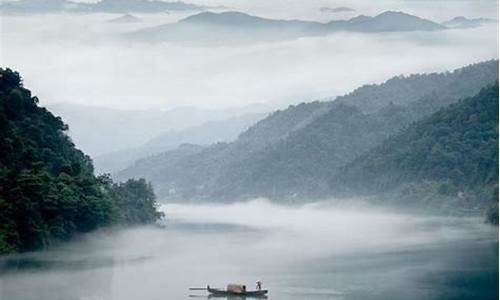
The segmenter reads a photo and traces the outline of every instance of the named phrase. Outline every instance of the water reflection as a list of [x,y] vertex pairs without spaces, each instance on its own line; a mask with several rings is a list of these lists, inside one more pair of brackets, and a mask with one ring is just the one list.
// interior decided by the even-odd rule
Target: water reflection
[[248,300],[255,299],[268,299],[268,296],[231,296],[213,295],[189,295],[189,298],[208,299],[218,299],[237,300],[243,300],[250,299]]
[[[498,299],[498,229],[484,225],[477,219],[430,218],[356,209],[355,211],[323,206],[283,207],[264,203],[250,203],[229,206],[166,207],[171,213],[165,228],[139,228],[95,233],[49,251],[4,257],[0,259],[0,299],[17,300],[110,300],[215,298],[204,293],[190,292],[187,288],[211,284],[224,287],[229,282],[247,283],[262,280],[271,300],[318,299],[461,299]],[[225,296],[221,299],[244,299]],[[244,213],[250,210],[253,216]]]
[[113,268],[115,264],[114,259],[110,257],[83,259],[60,260],[49,258],[39,259],[30,254],[30,257],[19,257],[2,259],[0,263],[2,271],[0,276],[0,299],[53,299],[57,300],[108,299],[112,299],[112,292],[111,288],[114,274]]

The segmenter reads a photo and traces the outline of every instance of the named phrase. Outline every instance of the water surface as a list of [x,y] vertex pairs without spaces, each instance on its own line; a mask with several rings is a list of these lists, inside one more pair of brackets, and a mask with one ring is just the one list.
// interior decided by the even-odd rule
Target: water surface
[[6,257],[0,259],[0,299],[18,300],[103,299],[207,299],[203,291],[188,291],[189,287],[206,286],[222,287],[229,282],[241,282],[253,287],[255,280],[262,280],[265,288],[270,290],[268,299],[278,300],[297,299],[498,299],[498,229],[484,224],[481,219],[469,218],[418,216],[362,207],[342,207],[321,203],[293,207],[276,205],[263,200],[258,200],[245,203],[218,205],[164,205],[168,218],[163,227],[145,227],[122,230],[108,230],[84,236],[75,241],[47,251]]

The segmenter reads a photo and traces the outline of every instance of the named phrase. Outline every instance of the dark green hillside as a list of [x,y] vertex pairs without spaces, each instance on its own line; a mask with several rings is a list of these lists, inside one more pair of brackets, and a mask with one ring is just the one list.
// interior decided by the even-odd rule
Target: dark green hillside
[[[392,135],[411,122],[416,121],[461,98],[474,95],[484,86],[498,79],[498,61],[488,62],[469,66],[448,73],[410,76],[394,78],[381,85],[363,87],[348,95],[335,100],[329,107],[327,112],[315,115],[314,119],[302,127],[290,132],[286,137],[268,145],[265,149],[227,166],[219,175],[211,191],[213,198],[236,197],[250,197],[265,196],[274,198],[289,197],[320,197],[329,193],[328,179],[343,166]],[[375,111],[369,112],[376,107]]]
[[344,96],[338,97],[336,101],[351,105],[357,107],[365,113],[372,113],[390,104],[401,105],[407,105],[422,99],[428,99],[430,103],[436,103],[442,106],[443,99],[457,99],[463,97],[471,96],[477,93],[477,86],[482,87],[486,82],[491,82],[492,78],[498,77],[498,61],[491,60],[486,62],[471,65],[449,72],[425,74],[415,74],[408,76],[397,76],[392,78],[381,84],[365,85]]
[[290,106],[286,109],[276,111],[263,120],[258,122],[247,130],[240,134],[238,142],[246,144],[254,149],[261,148],[286,137],[292,132],[300,129],[306,126],[320,115],[327,112],[331,107],[331,103],[315,101],[310,103],[303,103],[294,106]]
[[286,138],[290,133],[303,127],[328,110],[331,104],[326,102],[313,102],[291,106],[284,110],[278,110],[257,123],[241,134],[236,142],[230,143],[219,143],[205,147],[190,145],[182,145],[177,149],[166,152],[136,161],[132,166],[118,173],[115,177],[122,180],[130,178],[144,177],[154,182],[161,182],[161,184],[155,184],[155,190],[164,197],[180,197],[187,199],[203,194],[205,189],[213,185],[225,166],[235,164],[243,158],[251,156],[279,140]]
[[433,186],[438,195],[465,198],[472,193],[479,196],[474,205],[483,207],[498,199],[498,82],[497,84],[484,89],[477,95],[446,107],[426,118],[413,124],[399,134],[384,141],[381,145],[347,165],[334,181],[334,185],[339,189],[349,188],[350,193],[364,193],[371,194],[385,192],[404,187],[403,191],[407,194],[420,191],[414,183],[419,183],[421,189],[430,190]]
[[[113,194],[117,187],[103,178],[95,178],[92,163],[88,156],[77,149],[65,133],[68,128],[59,117],[55,117],[46,109],[38,106],[38,99],[23,87],[19,74],[8,69],[0,69],[0,253],[39,249],[55,241],[68,239],[76,233],[90,231],[102,226],[131,221],[123,211],[125,206],[129,209],[137,209],[123,204],[123,197]],[[136,197],[135,202],[151,206],[156,212],[156,204],[149,194],[148,198]],[[135,181],[136,194],[141,196],[140,190],[147,191],[151,190],[144,181]],[[159,215],[149,214],[149,221],[154,221]]]
[[143,160],[118,174],[118,178],[144,177],[152,181],[160,195],[174,199],[195,199],[230,200],[263,196],[274,198],[299,198],[323,197],[330,193],[329,181],[341,168],[411,123],[417,121],[462,98],[474,95],[483,87],[498,80],[498,60],[471,65],[448,73],[415,75],[390,79],[385,84],[364,86],[352,93],[329,102],[316,102],[294,106],[270,115],[247,130],[233,143],[213,145],[195,153],[189,153],[174,160],[166,158],[173,152]]

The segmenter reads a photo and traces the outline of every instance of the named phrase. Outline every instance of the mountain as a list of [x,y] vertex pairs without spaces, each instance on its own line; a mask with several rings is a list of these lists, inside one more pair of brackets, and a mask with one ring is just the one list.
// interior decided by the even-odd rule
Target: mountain
[[487,18],[477,18],[469,19],[465,17],[461,16],[459,16],[447,21],[440,23],[443,25],[450,28],[473,28],[481,26],[485,24],[493,23],[497,22],[496,20]]
[[55,116],[45,108],[38,106],[38,98],[32,96],[31,92],[23,86],[20,75],[9,69],[0,69],[0,254],[40,249],[59,241],[68,240],[76,234],[87,232],[105,226],[122,224],[143,224],[156,221],[161,215],[157,210],[154,193],[151,186],[143,180],[130,180],[121,184],[113,183],[109,177],[94,177],[92,163],[89,157],[76,148],[66,133],[68,128],[61,118]]
[[333,7],[335,8],[327,7],[321,7],[320,6],[319,11],[323,12],[332,13],[352,12],[356,11],[355,10],[355,9],[348,7]]
[[185,11],[189,10],[198,11],[207,9],[209,7],[186,3],[180,1],[172,2],[141,0],[103,0],[93,3],[85,3],[76,1],[60,0],[20,0],[16,1],[3,2],[0,6],[0,11],[4,13],[17,14],[27,14],[58,13],[64,12],[75,13],[155,13],[169,11]]
[[156,191],[163,197],[169,195],[174,198],[190,195],[194,197],[202,186],[215,179],[225,166],[235,163],[247,156],[260,151],[270,144],[285,137],[291,132],[305,126],[317,116],[327,111],[330,103],[314,102],[290,107],[288,109],[276,111],[257,123],[241,134],[235,142],[229,143],[218,143],[205,147],[198,146],[195,152],[178,151],[178,149],[155,155],[138,161],[128,168],[117,173],[115,178],[127,178],[147,176],[163,183],[155,186]]
[[[333,101],[305,103],[273,113],[244,132],[233,143],[218,143],[179,158],[179,152],[167,152],[141,161],[117,174],[118,179],[144,177],[152,181],[159,195],[166,199],[189,199],[194,201],[204,199],[223,201],[256,197],[268,197],[276,199],[296,199],[326,196],[330,191],[330,181],[332,176],[346,165],[413,122],[417,121],[462,98],[474,95],[483,87],[498,80],[498,61],[489,61],[458,69],[452,72],[394,77],[381,85],[367,85]],[[175,153],[177,159],[169,159]]]
[[346,21],[332,21],[326,24],[329,30],[339,30],[359,32],[387,32],[410,31],[433,31],[446,29],[446,27],[431,21],[415,16],[401,12],[395,11],[386,11],[373,17],[369,17],[361,15]]
[[[251,113],[260,113],[268,110],[267,106],[258,104],[242,107],[214,110],[202,109],[191,107],[180,107],[169,110],[123,110],[66,103],[61,103],[48,106],[51,110],[65,119],[69,125],[69,133],[74,142],[82,149],[93,157],[104,154],[138,147],[161,134],[171,131],[179,131],[198,126],[211,121],[221,121],[233,117]],[[100,128],[96,132],[95,128]]]
[[177,22],[139,30],[125,36],[129,38],[150,42],[177,42],[191,44],[213,44],[218,45],[226,43],[248,43],[294,39],[299,37],[320,36],[342,31],[373,33],[380,32],[415,31],[432,31],[445,29],[446,27],[431,21],[400,12],[387,11],[374,17],[360,16],[347,20],[337,20],[325,23],[297,20],[282,20],[268,19],[233,11],[219,13],[209,12],[204,12],[188,17]]
[[[438,206],[452,205],[474,209],[482,209],[498,201],[498,82],[480,91],[476,96],[464,99],[445,108],[411,125],[345,166],[334,178],[333,185],[340,190],[348,190],[351,195],[376,194],[397,190],[397,201],[406,201],[405,205],[417,206],[422,204]],[[455,202],[443,203],[445,198],[452,198]]]
[[143,21],[141,19],[130,14],[126,14],[124,15],[107,21],[107,22],[112,23],[117,23],[121,24],[126,23],[138,23]]
[[233,117],[219,121],[210,121],[200,125],[177,131],[170,131],[160,134],[139,147],[105,154],[96,156],[93,158],[97,173],[114,173],[122,170],[131,165],[134,161],[159,153],[174,149],[183,144],[207,145],[219,142],[230,142],[236,139],[240,133],[246,130],[252,125],[265,116],[263,113],[251,113]]

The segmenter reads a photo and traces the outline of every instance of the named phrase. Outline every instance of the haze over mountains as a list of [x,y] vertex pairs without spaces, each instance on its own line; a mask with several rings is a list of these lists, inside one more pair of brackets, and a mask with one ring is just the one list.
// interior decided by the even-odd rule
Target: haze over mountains
[[[116,178],[143,176],[153,181],[159,196],[167,201],[233,201],[263,196],[282,201],[300,201],[350,192],[336,190],[333,183],[343,168],[398,134],[413,122],[420,122],[441,108],[476,94],[497,76],[488,62],[449,74],[433,74],[396,77],[384,83],[353,90],[364,83],[379,83],[397,74],[440,72],[471,63],[497,57],[497,28],[485,18],[497,18],[485,8],[474,10],[442,2],[451,9],[435,11],[435,2],[425,4],[426,9],[415,9],[420,3],[381,4],[371,5],[353,4],[357,11],[345,15],[359,17],[330,21],[343,13],[321,13],[318,9],[325,3],[299,4],[300,9],[280,11],[278,3],[273,9],[256,9],[246,2],[238,2],[232,10],[221,13],[178,10],[167,13],[161,8],[157,14],[134,8],[125,12],[108,0],[91,6],[96,8],[82,13],[63,6],[72,4],[62,0],[63,8],[47,8],[48,14],[3,15],[6,30],[3,35],[5,64],[22,71],[25,81],[48,107],[67,121],[73,141],[95,160],[98,171],[118,172]],[[214,113],[227,107],[258,102],[268,102],[274,107],[342,95],[351,90],[355,91],[333,101],[304,103],[273,113],[259,122],[247,112]],[[418,189],[459,191],[456,187],[449,188],[442,182],[427,185],[419,183]],[[185,104],[196,108],[169,114]],[[103,105],[114,109],[101,109],[90,105]],[[138,17],[144,22],[137,22],[126,14]],[[66,109],[53,104],[63,102]],[[47,61],[39,64],[40,56]]]
[[364,86],[331,102],[304,103],[272,114],[247,130],[233,143],[221,143],[206,147],[193,147],[186,150],[175,150],[138,161],[134,165],[118,174],[116,178],[144,177],[152,181],[160,196],[169,200],[204,199],[227,201],[257,197],[267,197],[289,201],[299,201],[304,198],[324,197],[331,194],[333,176],[342,170],[344,166],[374,148],[412,123],[426,118],[441,108],[478,93],[483,88],[498,81],[498,61],[489,61],[446,73],[416,75],[393,78],[382,84]]
[[493,23],[498,22],[497,20],[488,18],[472,18],[470,19],[463,16],[459,16],[450,20],[440,23],[443,25],[450,28],[473,28],[481,26],[485,24]]
[[[384,193],[390,192],[396,194],[391,198],[402,204],[416,207],[426,205],[437,207],[450,206],[474,208],[488,206],[498,198],[498,81],[496,83],[483,89],[475,96],[453,104],[422,120],[412,124],[370,151],[364,154],[345,166],[332,181],[334,188],[348,193],[352,195]],[[448,198],[449,203],[437,199]]]
[[[253,39],[247,34],[250,44],[241,44],[233,41],[198,44],[193,48],[183,43],[165,42],[151,44],[125,38],[127,33],[168,23],[173,24],[200,11],[172,11],[168,14],[161,11],[157,13],[127,12],[143,21],[131,23],[107,23],[127,13],[52,13],[46,14],[2,15],[2,24],[5,29],[2,36],[4,64],[16,67],[24,76],[25,80],[47,104],[66,102],[86,105],[138,110],[151,109],[170,109],[181,106],[222,107],[259,102],[296,103],[305,99],[316,99],[343,94],[366,82],[379,82],[395,74],[440,71],[495,57],[496,41],[490,38],[496,30],[491,23],[470,29],[365,33],[346,31],[331,34],[266,42],[257,37]],[[388,2],[379,0],[376,5],[360,0],[347,5],[357,11],[348,17],[359,15],[375,16],[385,11],[400,11],[438,23],[462,15],[472,18],[495,18],[489,4],[482,2],[471,8],[463,3],[435,2],[423,4],[415,1]],[[280,9],[279,1],[270,0],[260,5],[256,2],[220,0],[221,4],[231,6],[231,10],[271,20],[295,20],[312,21],[325,24],[341,16],[318,12],[319,8],[327,5],[319,0],[310,2],[291,0],[287,10]],[[51,67],[50,76],[44,76],[45,68],[37,64],[41,55]],[[196,0],[197,5],[212,5],[208,0]],[[264,73],[259,66],[266,66],[271,69]],[[218,45],[223,47],[198,47],[201,45]],[[392,64],[382,63],[390,57]],[[350,70],[348,77],[343,72],[346,68]]]
[[189,287],[262,279],[273,300],[498,299],[498,106],[498,0],[306,0],[89,0],[0,0],[1,32],[0,67],[0,300],[109,299],[125,300],[207,298],[206,291],[187,291]]
[[22,14],[32,14],[55,13],[67,12],[72,13],[156,13],[172,11],[183,11],[192,10],[197,11],[209,8],[208,6],[201,6],[180,1],[173,2],[141,0],[103,0],[93,3],[84,3],[76,1],[58,0],[21,0],[4,2],[0,6],[0,11],[5,13]]
[[245,131],[256,122],[265,117],[264,113],[248,113],[221,120],[211,121],[181,130],[169,130],[154,137],[150,140],[133,148],[113,152],[94,156],[93,159],[97,173],[115,173],[124,169],[137,160],[143,158],[162,152],[174,149],[184,144],[190,144],[206,146],[218,142],[230,142],[236,139],[240,133]]
[[119,17],[108,20],[109,23],[115,23],[119,24],[128,23],[137,23],[142,22],[142,19],[130,14],[126,14]]
[[320,6],[319,11],[323,12],[334,13],[353,12],[355,11],[355,9],[348,7],[321,7]]
[[367,33],[413,31],[433,31],[447,29],[443,25],[415,16],[401,12],[387,11],[372,17],[362,15],[346,20],[336,20],[325,23],[313,21],[268,19],[234,11],[217,13],[211,12],[203,12],[183,19],[178,22],[140,30],[126,37],[151,42],[179,42],[191,44],[223,44],[228,42],[249,43],[260,41],[272,41],[293,39],[301,37],[326,35],[338,32],[360,32]]
[[[138,148],[150,140],[162,134],[178,132],[180,134],[186,129],[200,126],[208,122],[219,121],[240,117],[244,118],[270,110],[269,106],[257,104],[242,107],[214,110],[196,108],[192,107],[181,107],[170,110],[124,110],[60,103],[49,106],[53,112],[67,120],[69,127],[69,133],[74,142],[82,149],[93,157],[107,153]],[[213,143],[219,140],[214,136],[220,137],[224,134],[214,135]],[[192,142],[200,141],[200,139],[193,139]],[[100,129],[95,131],[96,126]]]

